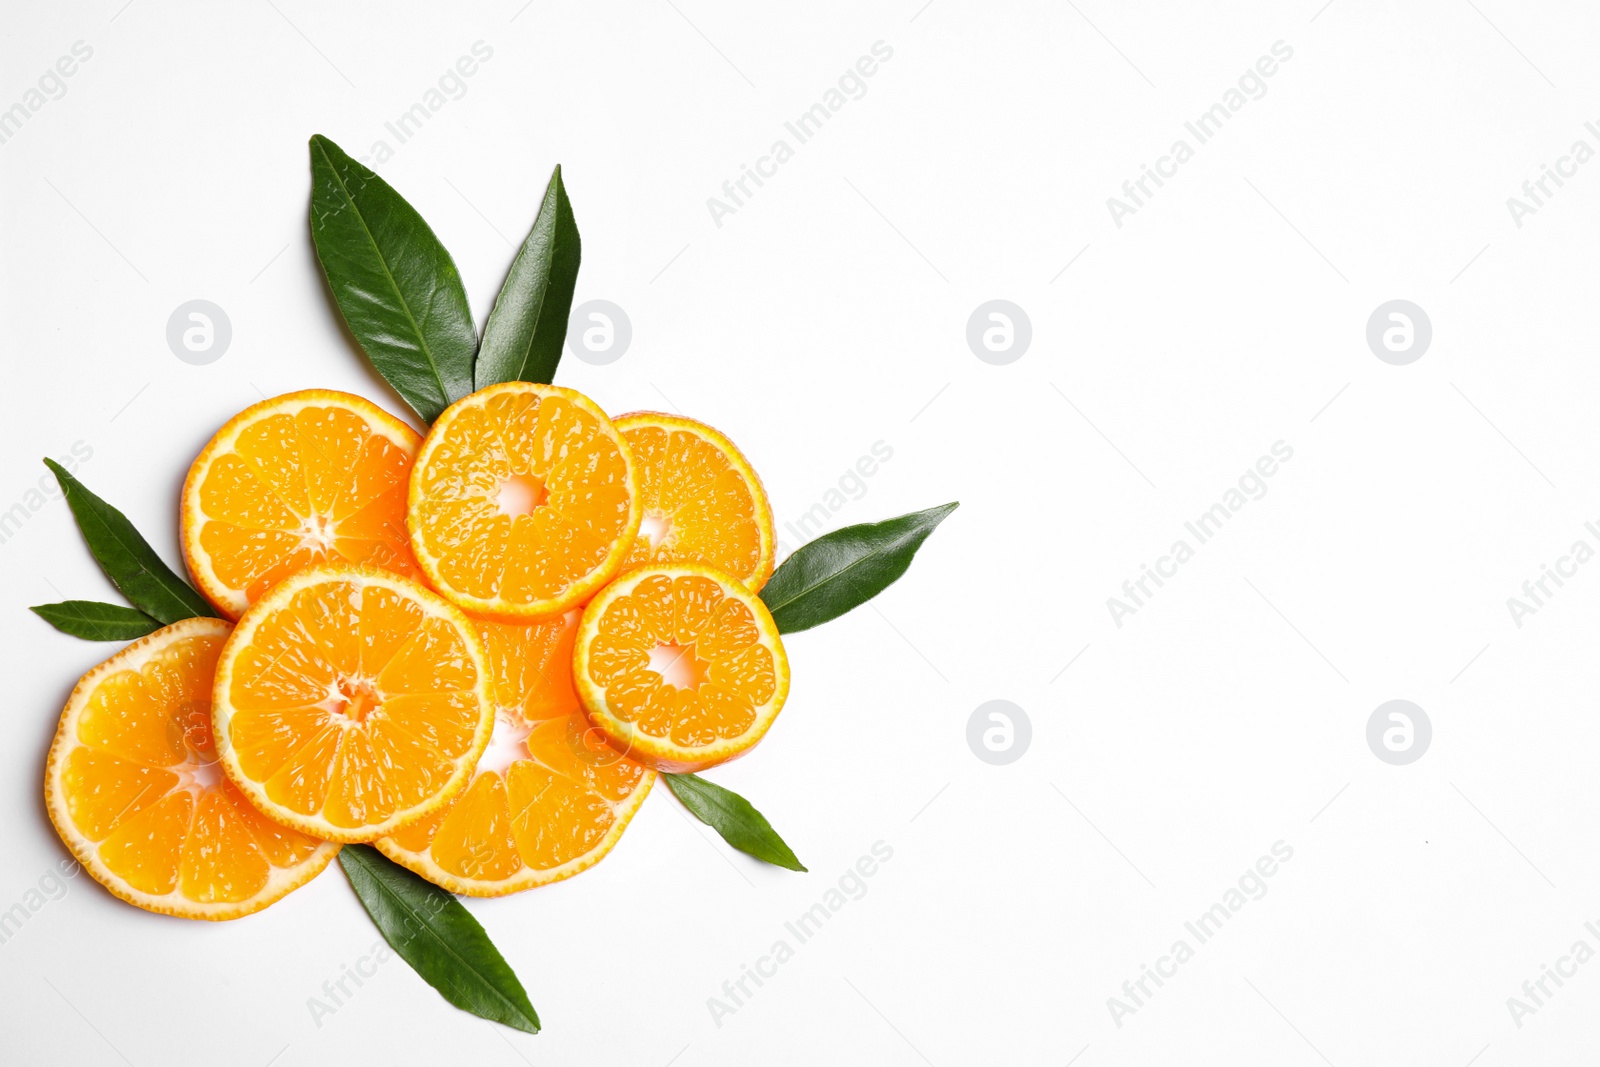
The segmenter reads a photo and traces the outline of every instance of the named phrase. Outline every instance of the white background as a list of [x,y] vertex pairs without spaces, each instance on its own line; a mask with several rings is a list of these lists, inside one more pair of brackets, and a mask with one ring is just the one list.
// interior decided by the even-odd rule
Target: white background
[[[457,259],[480,323],[559,161],[585,242],[577,300],[610,299],[632,317],[633,347],[608,367],[566,359],[558,377],[614,411],[672,406],[726,430],[759,467],[781,524],[811,509],[878,440],[894,452],[831,526],[962,501],[904,578],[869,607],[788,641],[795,683],[786,712],[757,753],[710,776],[754,800],[812,870],[799,876],[736,855],[658,790],[609,859],[571,882],[472,907],[520,975],[546,1026],[532,1038],[457,1013],[397,960],[318,1026],[307,1004],[377,937],[337,868],[258,916],[218,926],[143,914],[80,876],[0,947],[0,1037],[7,1062],[287,1065],[354,1061],[665,1064],[1578,1064],[1593,1043],[1600,963],[1587,964],[1518,1028],[1505,1003],[1600,921],[1600,860],[1594,847],[1600,564],[1584,568],[1518,628],[1505,603],[1600,518],[1600,367],[1593,359],[1600,162],[1589,164],[1517,228],[1505,203],[1600,118],[1592,7],[1457,0],[1202,4],[814,2],[774,11],[706,0],[424,4],[10,3],[0,36],[0,108],[15,103],[78,40],[94,54],[0,151],[0,510],[28,501],[45,456],[92,448],[79,473],[176,561],[176,493],[191,458],[224,419],[263,395],[316,386],[356,390],[403,410],[342,333],[307,239],[308,136],[319,131],[361,156],[382,138],[396,151],[378,170],[422,212]],[[23,609],[61,597],[115,598],[55,499],[0,545],[7,742],[0,746],[0,910],[19,902],[64,855],[39,801],[43,757],[73,679],[112,650],[60,636]],[[1119,629],[1105,603],[1281,439],[1295,454],[1227,527]],[[1105,204],[1280,39],[1294,56],[1138,213],[1115,226]],[[754,197],[716,226],[705,204],[880,39],[894,56]],[[1212,941],[1119,1027],[1106,1005],[1280,839],[1294,855]],[[880,839],[894,858],[737,1012],[715,1023],[707,1004]],[[1395,297],[1417,302],[1433,320],[1432,347],[1409,367],[1380,363],[1364,341],[1367,316]],[[989,699],[1014,700],[1032,718],[1031,748],[1008,767],[983,764],[966,744],[967,717]],[[1390,767],[1367,749],[1367,717],[1394,697],[1426,709],[1435,739],[1419,762]],[[195,297],[226,309],[234,340],[219,362],[191,367],[167,349],[168,314]],[[999,297],[1027,310],[1033,345],[1010,366],[981,363],[964,340],[972,309]],[[494,57],[403,146],[384,130],[480,39]]]

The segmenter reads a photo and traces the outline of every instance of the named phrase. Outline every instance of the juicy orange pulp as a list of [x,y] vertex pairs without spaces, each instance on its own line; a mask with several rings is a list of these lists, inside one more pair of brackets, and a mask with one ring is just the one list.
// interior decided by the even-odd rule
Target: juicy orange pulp
[[480,622],[496,704],[494,733],[466,791],[453,805],[377,842],[383,853],[454,892],[483,896],[504,894],[570,877],[599,861],[611,850],[653,784],[656,774],[614,752],[584,718],[572,685],[572,649],[579,613],[573,612],[554,622],[529,626]]
[[575,651],[575,679],[584,707],[615,749],[660,770],[675,772],[702,769],[743,753],[763,736],[781,708],[789,687],[788,664],[777,630],[765,606],[734,578],[705,566],[679,564],[646,567],[626,573],[585,608]]
[[459,791],[488,739],[492,718],[480,639],[467,619],[447,602],[413,582],[375,569],[345,566],[312,568],[282,582],[248,610],[220,656],[213,707],[225,770],[258,807],[278,821],[332,841],[369,841],[435,811]]
[[182,535],[186,561],[204,595],[232,619],[284,577],[321,562],[366,563],[404,574],[417,574],[405,526],[407,482],[420,437],[406,425],[360,397],[327,390],[306,390],[267,400],[240,413],[220,430],[193,464],[183,492]]
[[85,867],[116,895],[150,910],[196,918],[229,919],[261,909],[321,871],[338,849],[264,818],[222,774],[212,736],[210,707],[214,666],[231,627],[221,620],[195,618],[169,626],[130,646],[87,674],[68,702],[46,769],[46,794],[49,811],[62,837]]
[[440,416],[422,445],[411,476],[408,521],[415,556],[436,589],[469,612],[501,621],[527,623],[555,618],[583,602],[619,570],[640,524],[637,479],[628,447],[601,410],[583,394],[555,386],[512,381],[483,389],[455,403]]
[[624,571],[651,563],[691,562],[710,566],[739,578],[753,592],[759,591],[773,571],[774,539],[770,507],[758,477],[732,442],[714,428],[690,419],[653,412],[642,412],[618,417],[614,423],[631,448],[639,475],[643,516],[640,531],[625,562]]

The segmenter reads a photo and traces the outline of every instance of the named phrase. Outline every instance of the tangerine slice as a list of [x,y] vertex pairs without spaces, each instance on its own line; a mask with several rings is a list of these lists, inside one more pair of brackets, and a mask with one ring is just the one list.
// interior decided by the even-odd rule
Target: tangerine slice
[[451,805],[375,843],[386,856],[453,892],[475,896],[499,896],[566,879],[598,863],[614,847],[654,783],[657,774],[613,751],[584,717],[572,683],[572,647],[579,615],[576,610],[550,623],[525,626],[480,621],[496,708],[493,734],[467,788]]
[[132,644],[85,674],[66,702],[44,775],[47,810],[63,841],[91,875],[115,895],[146,910],[195,919],[227,920],[258,912],[322,872],[339,848],[268,820],[222,775],[211,731],[211,701],[214,666],[232,627],[220,619],[193,618],[165,627]]
[[741,755],[761,739],[781,709],[789,690],[789,667],[778,631],[766,606],[734,577],[700,564],[653,565],[627,572],[596,596],[584,610],[574,649],[574,674],[577,691],[587,714],[613,747],[645,765],[667,772],[698,771]]
[[642,526],[622,569],[626,570],[647,564],[687,562],[707,565],[739,578],[752,593],[760,590],[772,573],[774,562],[774,530],[770,506],[758,476],[733,443],[716,429],[691,419],[654,412],[637,412],[613,420],[630,447],[639,472]]
[[359,396],[317,389],[289,393],[251,406],[227,422],[196,458],[183,487],[181,534],[186,564],[204,596],[229,618],[235,619],[270,587],[299,570],[323,562],[366,563],[411,576],[419,576],[409,549],[405,512],[408,476],[421,439],[410,427]]
[[449,602],[408,579],[371,567],[341,565],[310,568],[283,581],[247,610],[219,655],[212,712],[224,771],[253,804],[275,820],[306,833],[346,843],[371,841],[439,810],[464,787],[489,738],[494,717],[481,639],[465,616]]
[[489,386],[455,403],[440,416],[423,442],[411,475],[407,521],[416,558],[433,586],[466,611],[499,621],[525,624],[552,619],[583,603],[620,569],[641,522],[637,475],[629,448],[598,405],[573,389],[518,381]]

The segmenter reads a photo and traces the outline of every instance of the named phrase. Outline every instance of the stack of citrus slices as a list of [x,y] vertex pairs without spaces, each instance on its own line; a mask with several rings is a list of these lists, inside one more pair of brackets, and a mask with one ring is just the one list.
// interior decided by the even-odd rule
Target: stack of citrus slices
[[491,897],[561,880],[593,866],[614,847],[660,773],[700,770],[747,752],[771,726],[787,695],[790,672],[776,625],[757,594],[774,569],[771,510],[758,478],[733,443],[708,425],[650,412],[613,419],[575,390],[514,380],[474,392],[444,410],[425,437],[359,396],[314,389],[263,401],[228,421],[194,462],[182,493],[181,540],[192,579],[222,617],[180,620],[132,644],[83,676],[64,709],[45,773],[48,810],[62,838],[92,875],[120,897],[147,909],[191,918],[230,919],[261,910],[322,871],[342,843],[372,843],[391,859],[452,892]]

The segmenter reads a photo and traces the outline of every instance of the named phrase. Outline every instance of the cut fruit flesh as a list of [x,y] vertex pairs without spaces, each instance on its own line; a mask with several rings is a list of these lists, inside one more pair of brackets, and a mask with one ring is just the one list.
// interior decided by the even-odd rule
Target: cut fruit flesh
[[204,595],[229,618],[237,619],[247,607],[280,580],[309,566],[330,562],[364,563],[414,577],[420,575],[410,552],[404,516],[409,475],[421,438],[412,428],[360,397],[329,390],[305,390],[266,400],[239,413],[212,438],[190,469],[183,491],[182,540],[187,565]]
[[641,513],[634,462],[625,441],[594,402],[569,388],[509,381],[483,389],[454,404],[441,415],[422,444],[411,476],[407,518],[414,554],[435,589],[475,616],[522,624],[550,620],[581,604],[619,571],[640,525]]
[[613,422],[630,446],[639,475],[643,520],[623,570],[654,563],[698,563],[726,572],[740,579],[751,592],[758,592],[772,573],[774,562],[774,534],[770,506],[758,477],[738,449],[719,431],[695,420],[653,412],[639,412],[619,417]]
[[316,836],[348,843],[371,841],[437,811],[464,787],[489,738],[493,716],[481,639],[467,618],[449,602],[408,579],[369,567],[329,566],[302,571],[275,587],[245,613],[222,652],[217,668],[213,713],[225,773],[258,807],[276,820]]
[[696,771],[741,755],[761,739],[781,709],[789,688],[789,668],[780,637],[766,607],[735,578],[702,565],[654,565],[627,572],[604,590],[585,608],[575,645],[573,678],[588,717],[616,750],[655,769],[668,772]]
[[47,762],[45,792],[50,818],[78,861],[116,896],[147,910],[196,919],[230,920],[261,910],[321,872],[339,848],[275,823],[260,814],[220,771],[211,730],[212,671],[232,627],[220,619],[193,618],[165,627],[125,648],[83,676],[66,706]]
[[375,843],[385,855],[451,891],[474,896],[498,896],[565,879],[596,864],[613,848],[654,783],[656,773],[614,752],[584,718],[571,682],[572,644],[579,616],[576,610],[553,622],[526,626],[480,621],[496,705],[495,731],[466,790],[451,805]]

